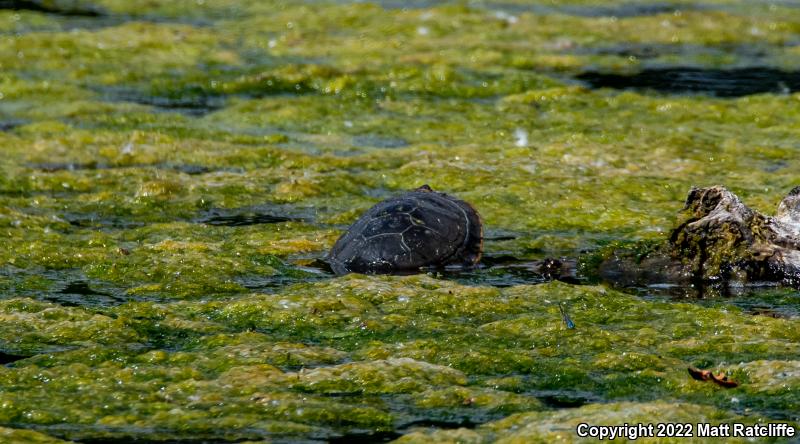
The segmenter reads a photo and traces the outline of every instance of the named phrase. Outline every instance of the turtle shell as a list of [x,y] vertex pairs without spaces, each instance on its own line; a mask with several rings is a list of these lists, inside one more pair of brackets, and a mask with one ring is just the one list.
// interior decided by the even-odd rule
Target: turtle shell
[[328,260],[334,272],[341,275],[350,272],[375,273],[412,272],[424,267],[434,267],[450,265],[473,266],[480,260],[482,248],[482,225],[477,212],[467,203],[447,194],[434,191],[426,185],[417,189],[379,203],[371,208],[340,237],[329,254]]

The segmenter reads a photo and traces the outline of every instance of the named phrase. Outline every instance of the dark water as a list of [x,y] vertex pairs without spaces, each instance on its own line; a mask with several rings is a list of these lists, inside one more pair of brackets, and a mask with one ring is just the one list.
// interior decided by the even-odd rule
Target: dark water
[[70,171],[115,169],[128,168],[144,168],[148,167],[179,172],[190,175],[198,175],[221,171],[232,172],[242,172],[242,169],[228,168],[217,168],[209,166],[192,164],[161,163],[149,164],[139,164],[113,165],[105,163],[95,162],[86,163],[72,162],[35,162],[26,164],[27,167],[41,171],[46,172]]
[[681,4],[666,2],[633,2],[602,6],[594,5],[555,5],[551,4],[545,5],[541,4],[527,5],[508,4],[489,2],[487,7],[520,12],[529,12],[537,14],[561,14],[585,17],[608,17],[625,18],[665,14],[673,14],[680,11],[708,9],[712,9],[711,5],[695,4]]
[[291,217],[262,213],[240,214],[233,214],[217,213],[211,212],[209,215],[199,220],[200,223],[216,226],[227,226],[232,227],[285,222],[293,220]]
[[189,438],[185,439],[172,439],[166,440],[152,439],[124,438],[115,437],[113,438],[97,438],[73,440],[73,442],[83,444],[204,444],[235,443],[247,442],[251,440],[245,439],[226,440],[217,438],[209,439],[193,439]]
[[201,215],[195,222],[216,226],[238,227],[245,226],[263,224],[270,224],[293,221],[300,222],[313,223],[314,218],[313,209],[307,208],[296,208],[286,205],[266,204],[227,209],[225,208],[215,208],[208,210]]
[[66,2],[59,2],[43,0],[0,0],[0,9],[22,10],[42,12],[47,13],[65,16],[90,17],[99,17],[105,15],[104,11],[95,6],[76,1]]
[[[608,55],[628,58],[632,57],[641,60],[647,60],[661,57],[680,58],[688,61],[692,60],[705,59],[711,60],[724,58],[733,55],[753,66],[769,65],[767,58],[783,47],[761,43],[749,43],[743,44],[725,43],[710,45],[683,43],[632,42],[607,44],[602,43],[565,49],[565,53],[583,55]],[[687,67],[692,64],[687,62]]]
[[383,148],[388,149],[405,147],[409,145],[409,142],[401,138],[391,137],[387,137],[376,135],[361,135],[353,138],[353,145],[357,147],[364,147]]
[[87,280],[74,280],[67,281],[63,288],[55,290],[52,294],[44,297],[43,299],[65,306],[71,306],[75,307],[88,306],[103,307],[117,305],[127,302],[130,299],[123,293],[121,289],[111,290],[105,290],[97,289]]
[[586,278],[579,276],[577,269],[577,261],[566,258],[550,258],[538,259],[520,258],[505,255],[499,256],[487,255],[477,267],[468,269],[456,268],[433,269],[428,272],[435,276],[456,281],[466,285],[486,285],[498,287],[508,287],[516,285],[538,284],[555,280],[576,284],[588,282]]
[[[667,2],[632,2],[603,6],[581,5],[560,5],[555,2],[532,2],[527,4],[488,0],[471,0],[465,3],[471,7],[503,11],[517,14],[521,13],[544,14],[562,14],[586,17],[616,17],[621,18],[672,13],[683,10],[707,9],[711,7],[702,4],[691,5]],[[357,3],[375,4],[387,9],[420,9],[437,7],[454,3],[447,0],[359,0],[355,1],[339,0],[340,3],[348,4]],[[315,3],[309,0],[308,3]]]
[[12,363],[29,357],[31,356],[18,355],[4,352],[0,350],[0,365],[4,365]]
[[[649,286],[629,287],[617,287],[618,290],[638,295],[648,300],[671,300],[685,302],[691,302],[710,307],[721,306],[735,306],[755,316],[764,316],[776,318],[800,319],[800,291],[796,288],[780,286],[775,283],[756,283],[744,285],[731,285],[717,284],[702,286],[693,285],[655,284]],[[608,284],[613,287],[613,283]]]
[[634,74],[621,74],[597,72],[586,72],[576,77],[594,88],[606,88],[654,91],[672,94],[704,94],[719,97],[732,98],[765,93],[788,94],[800,90],[800,71],[788,71],[767,67],[759,67],[720,69],[689,67],[670,67],[666,68],[649,68]]
[[194,117],[200,117],[223,108],[226,103],[226,96],[215,94],[206,91],[188,91],[184,94],[173,94],[169,96],[160,95],[151,91],[131,89],[113,88],[95,88],[105,100],[111,102],[131,102],[149,106],[163,112],[175,112]]
[[8,120],[0,120],[0,131],[10,131],[29,122],[19,119],[12,119]]

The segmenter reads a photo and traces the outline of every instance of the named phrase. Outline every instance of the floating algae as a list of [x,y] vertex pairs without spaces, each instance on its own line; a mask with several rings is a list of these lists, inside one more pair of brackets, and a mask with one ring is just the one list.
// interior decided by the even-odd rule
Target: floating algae
[[[658,287],[636,286],[636,295],[592,284],[602,254],[622,248],[645,255],[667,236],[689,188],[723,184],[754,209],[768,215],[797,182],[800,99],[789,83],[742,97],[590,88],[577,77],[591,71],[625,76],[682,66],[711,74],[755,66],[767,72],[793,72],[799,61],[800,10],[790,4],[719,0],[691,2],[417,2],[405,9],[393,2],[165,1],[100,0],[93,2],[18,2],[78,7],[104,15],[78,17],[28,9],[0,10],[0,238],[0,439],[21,442],[130,440],[302,441],[395,439],[409,442],[575,440],[576,423],[674,422],[798,422],[798,298],[792,288],[731,288],[731,298],[692,298]],[[484,269],[413,276],[334,276],[319,263],[345,228],[376,202],[426,183],[475,204],[487,229]],[[690,379],[688,366],[724,373],[740,385],[729,389]],[[567,328],[558,307],[564,306],[575,328]]]

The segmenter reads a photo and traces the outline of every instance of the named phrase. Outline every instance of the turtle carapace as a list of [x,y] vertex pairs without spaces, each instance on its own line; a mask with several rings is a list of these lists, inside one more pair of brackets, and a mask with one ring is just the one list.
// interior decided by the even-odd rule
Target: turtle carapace
[[480,217],[471,205],[450,195],[434,191],[429,186],[425,185],[414,190],[378,203],[361,216],[336,242],[328,257],[331,267],[336,274],[345,274],[349,272],[374,273],[414,272],[426,267],[439,267],[451,265],[469,267],[478,263],[482,250],[482,227]]

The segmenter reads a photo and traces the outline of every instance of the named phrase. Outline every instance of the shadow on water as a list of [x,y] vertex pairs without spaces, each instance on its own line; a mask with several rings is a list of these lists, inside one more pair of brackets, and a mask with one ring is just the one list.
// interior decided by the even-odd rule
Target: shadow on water
[[765,93],[785,94],[800,91],[800,71],[785,71],[774,68],[760,67],[721,69],[708,69],[692,67],[647,68],[635,74],[620,74],[596,72],[586,72],[577,76],[578,79],[584,81],[594,88],[604,88],[658,91],[673,94],[705,94],[718,97],[730,98]]

